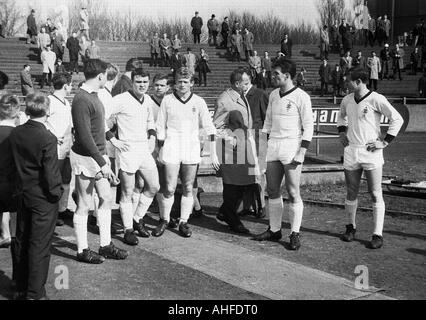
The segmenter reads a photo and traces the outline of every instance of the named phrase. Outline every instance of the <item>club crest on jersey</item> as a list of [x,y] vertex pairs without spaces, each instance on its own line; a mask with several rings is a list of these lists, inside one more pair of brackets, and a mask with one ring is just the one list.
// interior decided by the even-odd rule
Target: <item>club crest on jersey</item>
[[368,107],[367,106],[365,107],[364,108],[362,112],[362,116],[365,118],[367,116],[368,112]]
[[290,101],[287,105],[287,112],[289,112],[292,106],[291,102]]
[[197,113],[196,112],[196,108],[195,105],[192,109],[193,114]]

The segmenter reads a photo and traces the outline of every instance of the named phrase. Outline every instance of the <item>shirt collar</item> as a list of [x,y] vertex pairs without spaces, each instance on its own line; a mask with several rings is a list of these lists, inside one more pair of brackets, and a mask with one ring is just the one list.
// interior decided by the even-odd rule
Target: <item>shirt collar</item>
[[14,126],[16,126],[14,118],[13,120],[9,119],[4,119],[6,120],[1,120],[0,122],[0,126],[16,127]]
[[96,93],[98,92],[88,86],[87,86],[85,82],[81,87],[80,89],[84,90],[85,91],[90,94],[92,93]]
[[247,91],[244,92],[244,95],[248,95],[247,94],[251,89],[253,86],[251,83],[248,87]]

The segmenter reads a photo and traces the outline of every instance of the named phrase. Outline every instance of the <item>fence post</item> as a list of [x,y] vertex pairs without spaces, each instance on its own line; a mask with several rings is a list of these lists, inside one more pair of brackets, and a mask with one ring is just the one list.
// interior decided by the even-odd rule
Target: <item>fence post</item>
[[403,104],[406,105],[407,103],[407,98],[405,97],[403,97]]
[[[318,111],[317,113],[316,126],[317,134],[319,134],[320,128],[320,116]],[[320,150],[320,140],[319,138],[315,139],[317,140],[316,147],[316,156],[319,156]]]
[[338,97],[334,96],[333,99],[335,106],[337,103],[337,98]]

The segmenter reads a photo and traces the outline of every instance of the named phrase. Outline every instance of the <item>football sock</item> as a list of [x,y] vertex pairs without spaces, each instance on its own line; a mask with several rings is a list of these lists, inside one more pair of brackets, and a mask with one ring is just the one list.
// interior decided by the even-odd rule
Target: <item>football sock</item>
[[281,230],[282,219],[283,213],[283,201],[281,197],[277,198],[279,199],[269,199],[269,208],[270,230],[273,232],[277,232]]
[[133,206],[132,202],[120,202],[120,211],[124,228],[126,230],[133,229]]
[[140,219],[143,219],[145,215],[153,201],[153,198],[150,198],[146,196],[143,194],[141,194],[139,200],[139,202],[134,215],[133,219],[138,223]]
[[297,203],[290,203],[289,208],[289,212],[291,227],[291,232],[295,232],[299,234],[302,221],[304,205],[302,201]]
[[358,200],[350,201],[351,200],[346,200],[345,203],[345,211],[347,215],[349,222],[349,224],[352,224],[355,230],[356,228],[356,215],[358,203]]
[[185,223],[188,221],[189,217],[192,212],[194,202],[194,198],[192,196],[190,197],[186,197],[182,196],[181,201],[181,208],[180,219],[180,223]]
[[101,247],[108,246],[111,242],[111,211],[102,209],[98,211],[98,221],[99,227],[100,241],[100,245]]

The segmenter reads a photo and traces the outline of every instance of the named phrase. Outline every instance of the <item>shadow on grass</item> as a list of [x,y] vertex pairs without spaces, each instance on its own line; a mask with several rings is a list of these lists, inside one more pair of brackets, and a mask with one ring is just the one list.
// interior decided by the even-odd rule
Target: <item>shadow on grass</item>
[[411,253],[418,254],[424,256],[426,256],[426,250],[414,248],[408,248],[407,251]]
[[426,241],[426,236],[424,235],[419,234],[415,234],[405,233],[397,231],[396,231],[387,230],[383,232],[388,234],[404,237],[415,238],[421,240]]
[[3,270],[0,270],[0,296],[5,298],[8,299],[12,299],[13,292],[12,291],[12,280],[7,276]]

